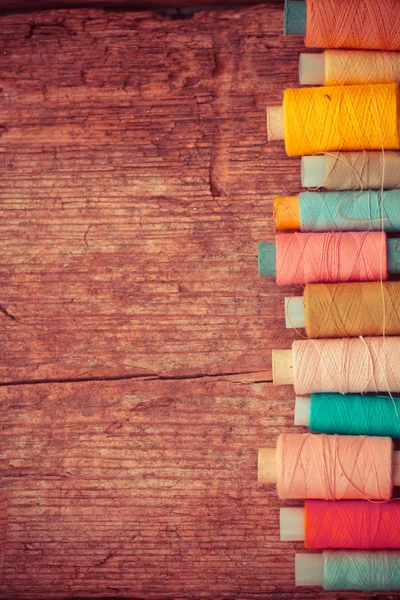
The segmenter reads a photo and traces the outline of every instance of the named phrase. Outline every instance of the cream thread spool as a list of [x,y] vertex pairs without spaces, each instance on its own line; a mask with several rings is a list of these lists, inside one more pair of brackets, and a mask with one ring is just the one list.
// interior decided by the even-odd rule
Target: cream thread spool
[[335,392],[339,393],[400,392],[400,376],[394,366],[400,364],[400,337],[394,337],[341,338],[302,340],[293,341],[292,350],[272,350],[272,362],[273,384],[278,385],[293,385],[296,395],[306,396],[312,393]]

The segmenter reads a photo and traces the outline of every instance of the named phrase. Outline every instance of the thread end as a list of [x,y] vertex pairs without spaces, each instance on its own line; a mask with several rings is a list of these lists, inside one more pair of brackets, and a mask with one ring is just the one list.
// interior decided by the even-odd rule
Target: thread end
[[307,6],[305,1],[299,1],[285,0],[284,13],[283,32],[285,36],[293,35],[306,36],[307,11]]
[[259,276],[272,277],[276,276],[276,247],[275,242],[258,242],[258,270]]

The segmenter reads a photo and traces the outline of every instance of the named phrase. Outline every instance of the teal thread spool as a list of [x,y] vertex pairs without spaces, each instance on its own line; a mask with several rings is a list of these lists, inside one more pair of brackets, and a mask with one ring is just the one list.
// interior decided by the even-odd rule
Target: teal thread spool
[[346,590],[369,591],[400,590],[400,552],[386,551],[325,551],[318,554],[295,554],[295,574],[296,586],[320,586],[327,590]]
[[324,584],[323,586],[325,590],[364,590],[368,591],[383,590],[400,590],[400,553],[396,552],[335,552],[331,552],[324,552]]
[[361,192],[353,191],[325,192],[303,192],[299,194],[300,231],[309,232],[336,231],[356,231],[379,230],[383,229],[389,232],[400,230],[400,189],[383,191],[379,190],[369,190]]
[[311,399],[309,425],[310,430],[322,433],[357,435],[387,436],[394,438],[400,438],[400,398],[393,398],[383,395],[369,396],[358,394],[345,394],[327,393],[323,394],[312,394]]

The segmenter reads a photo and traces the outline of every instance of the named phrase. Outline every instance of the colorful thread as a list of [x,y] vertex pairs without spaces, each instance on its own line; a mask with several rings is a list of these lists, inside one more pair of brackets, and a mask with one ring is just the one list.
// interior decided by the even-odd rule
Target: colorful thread
[[391,438],[381,437],[351,436],[334,436],[307,434],[281,434],[278,439],[276,451],[277,471],[277,491],[281,499],[307,498],[328,500],[341,499],[367,499],[384,500],[391,498],[392,488],[392,460],[393,446]]
[[327,50],[324,52],[325,64],[325,85],[343,85],[400,82],[400,53],[386,52],[373,52],[357,51],[335,50]]
[[400,552],[388,552],[382,551],[378,552],[344,551],[324,551],[324,581],[323,586],[325,590],[354,590],[361,591],[396,590],[400,589]]
[[373,502],[361,500],[354,501],[350,500],[345,500],[334,502],[319,500],[307,500],[304,507],[305,523],[305,547],[311,550],[320,550],[337,548],[360,549],[364,550],[375,549],[400,549],[400,503],[395,501],[389,502]]
[[394,84],[377,84],[362,86],[337,86],[310,88],[287,89],[284,94],[283,106],[284,116],[284,135],[287,154],[291,156],[313,154],[321,152],[342,151],[379,150],[383,147],[388,150],[398,149],[400,144],[398,128],[398,86]]
[[307,337],[312,338],[351,337],[361,336],[400,335],[400,281],[392,282],[375,282],[324,284],[312,284],[306,285],[303,296],[303,300]]
[[312,393],[326,393],[335,392],[344,394],[355,393],[400,392],[400,337],[363,337],[316,340],[298,340],[293,342],[293,381],[296,394],[301,395],[308,395]]
[[304,192],[299,194],[300,220],[301,231],[309,232],[316,231],[352,231],[373,230],[378,231],[382,229],[382,224],[385,231],[400,231],[400,190],[380,191],[369,190],[358,192]]
[[358,394],[345,394],[327,393],[323,394],[312,394],[311,398],[309,427],[311,431],[330,434],[385,436],[395,438],[400,438],[400,398],[379,395],[369,396]]
[[325,155],[326,167],[326,176],[322,187],[332,190],[382,189],[395,189],[400,187],[400,153],[392,151],[382,152],[375,151],[367,152],[352,152],[342,153],[338,152]]
[[398,1],[393,0],[307,0],[307,18],[305,44],[309,47],[334,48],[348,48],[378,50],[400,50],[400,18]]
[[303,284],[308,283],[350,281],[378,281],[382,278],[387,280],[387,266],[386,235],[381,232],[327,232],[325,233],[303,233],[281,234],[276,237],[276,282],[281,285]]

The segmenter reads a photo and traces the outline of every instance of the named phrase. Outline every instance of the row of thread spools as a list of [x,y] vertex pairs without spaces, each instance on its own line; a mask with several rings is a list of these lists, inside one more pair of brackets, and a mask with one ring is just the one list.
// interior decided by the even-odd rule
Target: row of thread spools
[[400,3],[396,0],[311,0],[285,2],[284,33],[305,35],[306,47],[329,48],[322,53],[300,55],[300,83],[322,86],[285,90],[282,106],[267,109],[267,127],[269,140],[284,140],[288,156],[302,156],[302,187],[314,189],[294,197],[277,197],[274,204],[275,227],[278,232],[275,242],[259,242],[259,275],[274,277],[279,285],[305,284],[303,296],[285,299],[286,327],[304,328],[308,337],[294,342],[291,350],[273,351],[273,383],[295,386],[295,425],[306,426],[314,433],[281,434],[276,447],[259,450],[259,482],[276,485],[280,499],[304,499],[304,507],[281,508],[281,540],[291,541],[303,540],[306,548],[317,552],[295,555],[295,585],[321,586],[328,590],[400,590],[400,500],[393,499],[393,487],[400,485],[400,453],[394,450],[392,438],[400,438],[400,398],[392,395],[400,391],[400,282],[389,279],[400,272],[400,239],[392,233],[400,230],[400,161],[399,106],[400,60],[400,48]]

